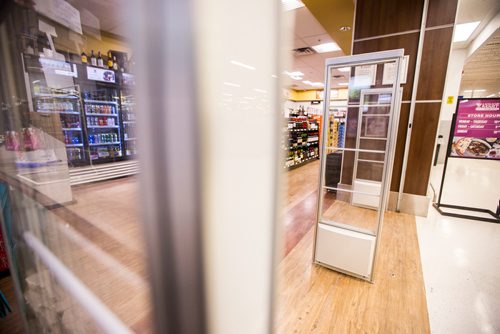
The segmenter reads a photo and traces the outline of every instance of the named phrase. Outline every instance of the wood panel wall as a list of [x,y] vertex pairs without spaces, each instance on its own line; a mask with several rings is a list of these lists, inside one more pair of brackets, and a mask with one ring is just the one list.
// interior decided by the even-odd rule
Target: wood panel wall
[[[416,99],[417,103],[415,109],[410,148],[404,188],[405,193],[425,196],[427,192],[443,91],[458,0],[429,0],[424,40],[422,47],[422,55]],[[353,54],[357,54],[401,48],[405,48],[405,54],[410,56],[408,70],[407,83],[403,87],[403,101],[400,118],[391,186],[391,191],[399,191],[409,117],[410,103],[416,70],[416,59],[419,46],[420,31],[424,5],[424,0],[410,0],[406,1],[394,0],[358,0],[356,7]]]

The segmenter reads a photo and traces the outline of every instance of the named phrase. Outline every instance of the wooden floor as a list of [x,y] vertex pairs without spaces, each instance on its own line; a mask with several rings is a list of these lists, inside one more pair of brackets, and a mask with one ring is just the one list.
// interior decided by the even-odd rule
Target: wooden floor
[[[280,305],[276,320],[276,332],[281,333],[428,333],[429,327],[423,282],[414,217],[398,214],[387,214],[380,247],[374,285],[311,264],[313,227],[316,219],[318,170],[320,162],[316,161],[287,173],[282,220],[285,232],[284,239],[283,259],[279,267],[280,287],[278,292]],[[150,304],[147,286],[147,272],[138,208],[137,181],[134,177],[76,187],[73,192],[77,202],[66,209],[53,209],[54,219],[52,249],[108,306],[136,332],[151,332]],[[75,238],[68,243],[68,232],[59,228],[64,225],[69,233],[91,240],[95,247],[81,247]],[[325,198],[325,206],[334,210],[343,210],[334,197]],[[0,333],[3,324],[0,319]],[[14,329],[8,333],[18,333]]]
[[[416,228],[415,218],[408,215],[388,212],[385,216],[380,245],[378,251],[373,284],[312,264],[312,251],[314,231],[311,227],[300,241],[279,264],[278,310],[275,324],[276,332],[285,334],[294,333],[430,333],[423,277]],[[358,227],[372,228],[370,218],[376,211],[352,207],[344,202],[336,202],[330,198],[330,203],[325,202],[325,208],[337,217],[347,214],[356,219]],[[295,201],[294,206],[285,208],[291,212],[307,203],[307,207],[316,201],[316,193],[314,192],[305,197],[297,194],[290,194],[290,190],[301,191],[310,191],[306,186],[289,188],[289,196],[303,199]],[[317,176],[317,166],[311,163],[306,171],[310,177]],[[310,221],[310,212],[303,214],[306,221]]]

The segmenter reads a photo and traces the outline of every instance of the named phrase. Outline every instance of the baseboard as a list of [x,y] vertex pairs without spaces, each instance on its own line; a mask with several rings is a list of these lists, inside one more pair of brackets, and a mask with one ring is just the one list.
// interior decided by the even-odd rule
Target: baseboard
[[[411,194],[403,193],[401,197],[400,208],[400,212],[414,215],[418,216],[427,217],[431,201],[431,197]],[[389,211],[396,211],[396,207],[397,203],[398,193],[391,191],[389,195],[388,208]]]

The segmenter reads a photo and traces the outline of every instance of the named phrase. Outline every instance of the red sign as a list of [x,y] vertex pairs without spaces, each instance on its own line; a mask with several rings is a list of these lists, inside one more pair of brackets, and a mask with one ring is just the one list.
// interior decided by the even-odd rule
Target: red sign
[[493,159],[500,160],[500,99],[496,98],[486,99],[469,99],[459,100],[457,109],[455,125],[453,135],[451,156],[486,159]]

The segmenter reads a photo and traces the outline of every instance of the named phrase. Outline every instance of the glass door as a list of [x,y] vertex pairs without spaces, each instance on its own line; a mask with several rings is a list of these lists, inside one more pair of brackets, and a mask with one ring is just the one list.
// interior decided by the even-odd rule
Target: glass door
[[324,119],[334,119],[330,123],[330,128],[324,128],[324,137],[328,139],[322,141],[318,218],[314,259],[316,263],[368,280],[372,280],[373,266],[378,239],[386,206],[393,158],[395,135],[397,130],[399,107],[399,70],[403,49],[383,52],[331,59],[327,61],[326,74],[326,101],[333,90],[348,87],[348,97],[345,105],[336,105],[333,111],[325,103]]

